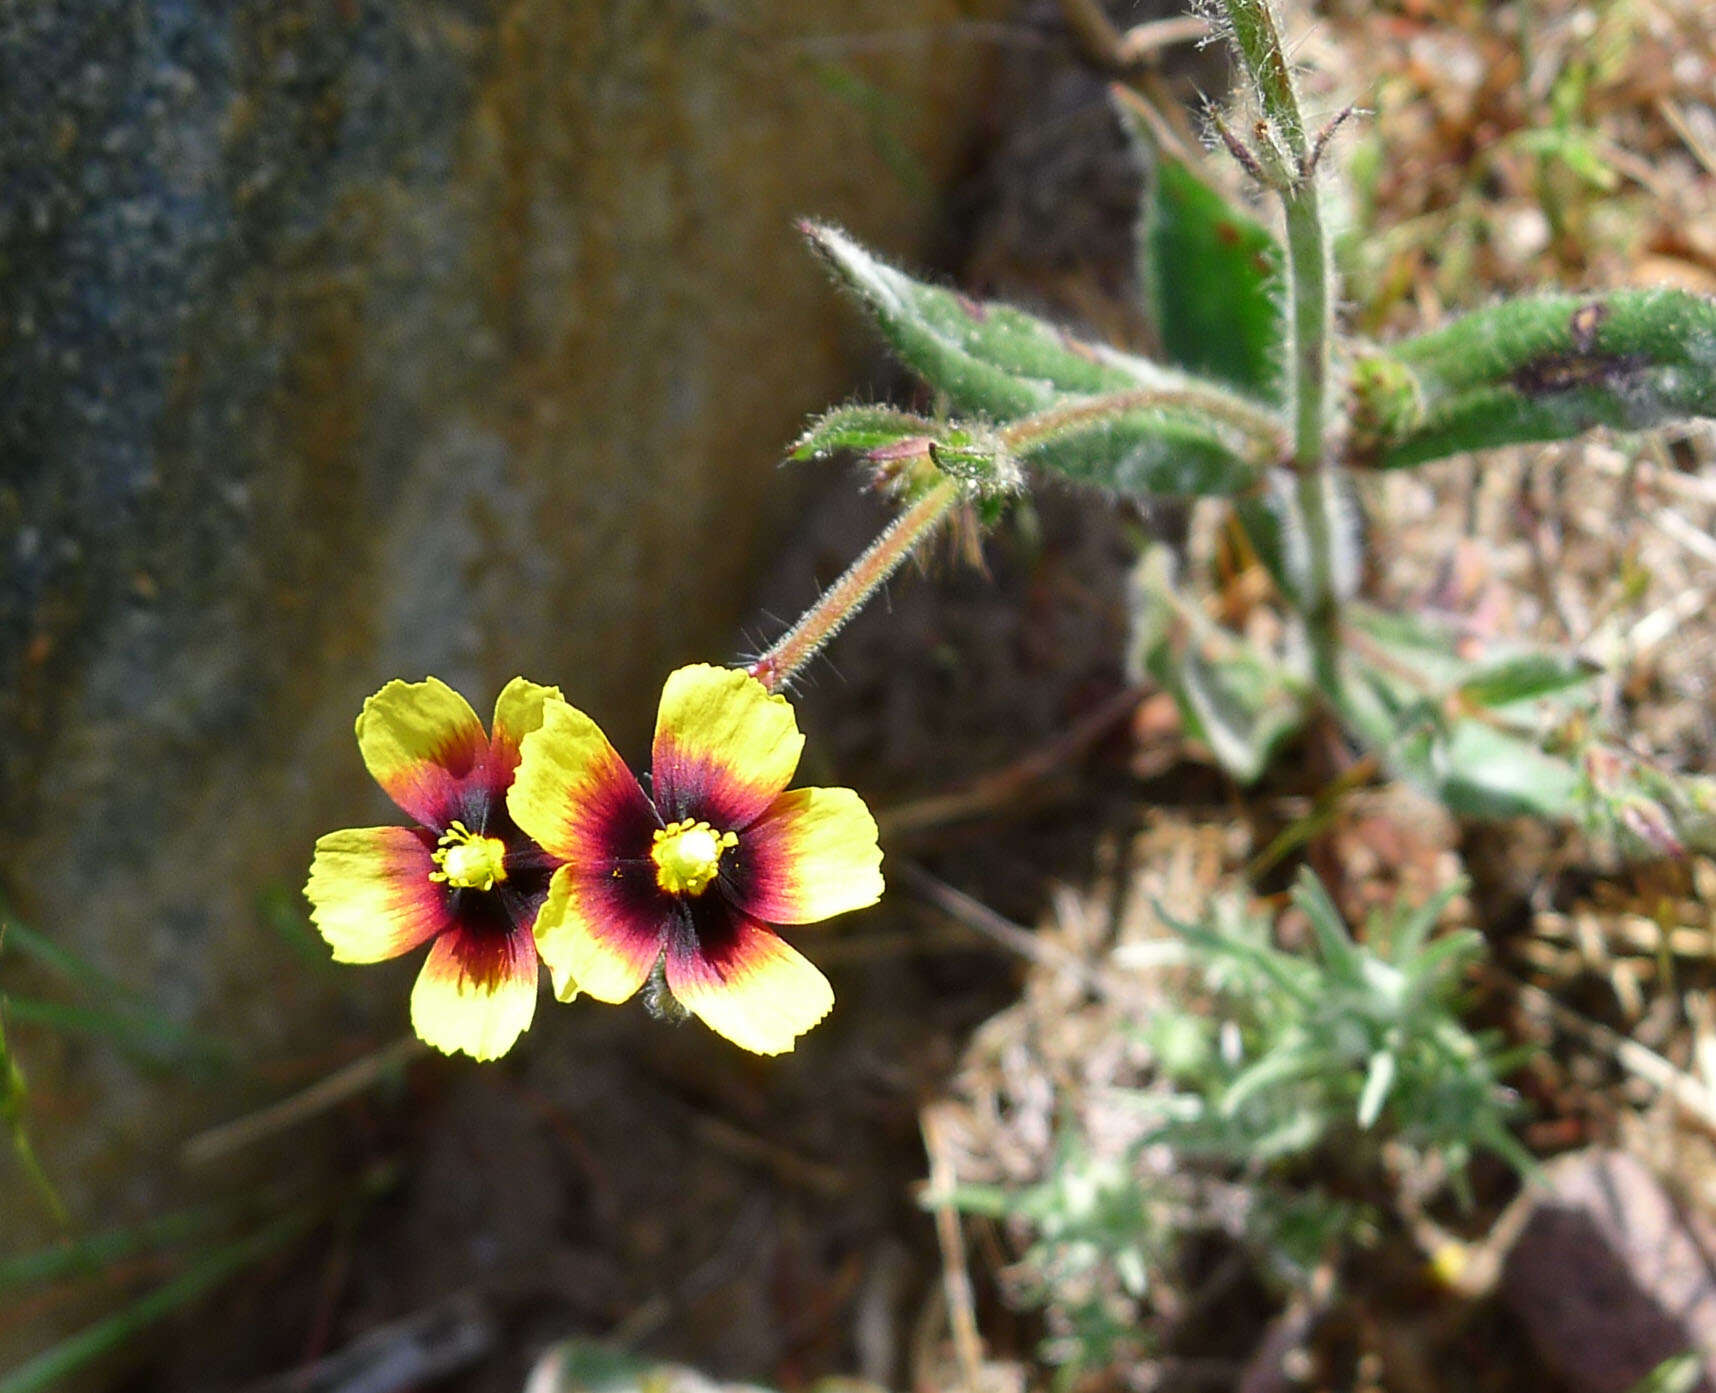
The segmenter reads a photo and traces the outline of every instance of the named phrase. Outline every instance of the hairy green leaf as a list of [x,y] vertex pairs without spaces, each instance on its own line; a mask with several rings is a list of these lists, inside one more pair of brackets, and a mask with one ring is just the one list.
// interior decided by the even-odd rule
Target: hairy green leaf
[[1530,815],[1555,820],[1569,820],[1579,813],[1583,777],[1573,762],[1544,751],[1534,732],[1503,728],[1499,714],[1482,719],[1450,713],[1442,697],[1464,677],[1467,665],[1451,653],[1418,646],[1416,640],[1429,636],[1417,620],[1353,608],[1354,628],[1395,638],[1374,654],[1352,653],[1349,676],[1340,693],[1341,715],[1394,770],[1432,793],[1456,814],[1484,818]]
[[1284,328],[1278,296],[1284,258],[1271,231],[1202,180],[1190,166],[1165,149],[1156,148],[1140,236],[1140,279],[1168,361],[1274,403],[1280,403]]
[[844,452],[862,453],[896,444],[913,438],[933,435],[937,429],[936,424],[925,418],[883,406],[848,405],[833,409],[817,417],[793,444],[788,458],[797,461],[826,458]]
[[[954,410],[1008,422],[1086,398],[1143,389],[1171,394],[1210,393],[1208,384],[1114,349],[1076,339],[1056,326],[1003,303],[983,302],[916,280],[882,261],[834,228],[807,222],[803,229],[825,261],[872,315],[885,340],[905,364],[946,397]],[[1226,494],[1255,472],[1204,413],[1180,405],[1163,405],[1090,423],[1032,444],[1031,462],[1082,483],[1128,493]]]
[[1465,451],[1569,438],[1597,425],[1637,431],[1687,418],[1716,415],[1716,301],[1673,288],[1586,295],[1554,294],[1503,302],[1359,360],[1354,372],[1355,457],[1383,469],[1413,465]]

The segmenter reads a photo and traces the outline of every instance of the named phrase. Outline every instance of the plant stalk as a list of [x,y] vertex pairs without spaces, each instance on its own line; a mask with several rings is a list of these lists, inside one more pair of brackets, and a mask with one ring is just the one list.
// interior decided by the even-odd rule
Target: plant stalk
[[1284,209],[1291,303],[1289,327],[1292,386],[1294,495],[1311,565],[1304,610],[1317,683],[1331,699],[1339,693],[1339,597],[1336,556],[1334,485],[1325,451],[1330,327],[1330,269],[1315,179],[1314,152],[1294,91],[1289,67],[1268,0],[1223,0],[1233,39],[1267,117],[1296,167],[1277,187]]
[[1011,451],[1025,453],[1058,436],[1102,424],[1106,420],[1133,411],[1179,408],[1202,415],[1242,437],[1246,443],[1245,455],[1255,463],[1266,466],[1280,460],[1286,445],[1274,414],[1226,391],[1199,382],[1175,386],[1130,389],[1074,400],[1010,422],[998,431],[1001,442]]
[[952,479],[942,479],[898,516],[777,642],[745,669],[771,692],[780,691],[857,612],[883,582],[936,530],[963,495],[960,485]]

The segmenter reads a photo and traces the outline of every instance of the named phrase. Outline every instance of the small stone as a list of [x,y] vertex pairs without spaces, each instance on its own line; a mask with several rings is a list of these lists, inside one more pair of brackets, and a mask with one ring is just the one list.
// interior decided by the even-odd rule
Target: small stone
[[1703,1220],[1681,1210],[1642,1162],[1619,1151],[1586,1151],[1560,1159],[1545,1169],[1543,1187],[1506,1261],[1501,1290],[1547,1362],[1555,1366],[1575,1393],[1625,1393],[1666,1358],[1692,1350],[1705,1351],[1706,1375],[1696,1388],[1710,1393],[1716,1373],[1716,1243]]

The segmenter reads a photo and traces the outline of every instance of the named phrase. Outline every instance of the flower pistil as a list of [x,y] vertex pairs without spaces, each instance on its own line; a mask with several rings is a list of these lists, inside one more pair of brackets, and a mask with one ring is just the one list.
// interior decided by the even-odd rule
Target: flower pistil
[[684,819],[669,824],[654,833],[651,852],[657,885],[666,892],[700,895],[718,875],[722,851],[738,846],[738,835],[732,831],[718,833],[707,821]]
[[430,857],[437,868],[428,876],[431,881],[446,884],[453,888],[489,891],[508,877],[505,862],[508,847],[501,839],[470,831],[462,821],[454,820],[440,837]]

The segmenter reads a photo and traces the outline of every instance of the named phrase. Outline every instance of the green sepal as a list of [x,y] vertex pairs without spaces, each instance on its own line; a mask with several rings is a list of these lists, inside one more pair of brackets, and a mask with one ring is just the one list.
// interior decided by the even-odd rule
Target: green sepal
[[968,484],[980,494],[988,495],[1017,493],[1024,483],[1021,465],[993,429],[976,426],[951,426],[942,428],[937,436],[932,436],[928,445],[929,458],[942,473]]
[[789,458],[795,461],[823,459],[845,452],[865,453],[919,437],[932,436],[938,429],[937,424],[925,418],[884,406],[849,405],[835,408],[815,418],[791,447]]
[[1353,379],[1356,460],[1380,468],[1405,467],[1466,451],[1571,438],[1594,426],[1637,431],[1681,420],[1716,415],[1716,301],[1675,288],[1587,295],[1555,294],[1503,302],[1358,360]]

